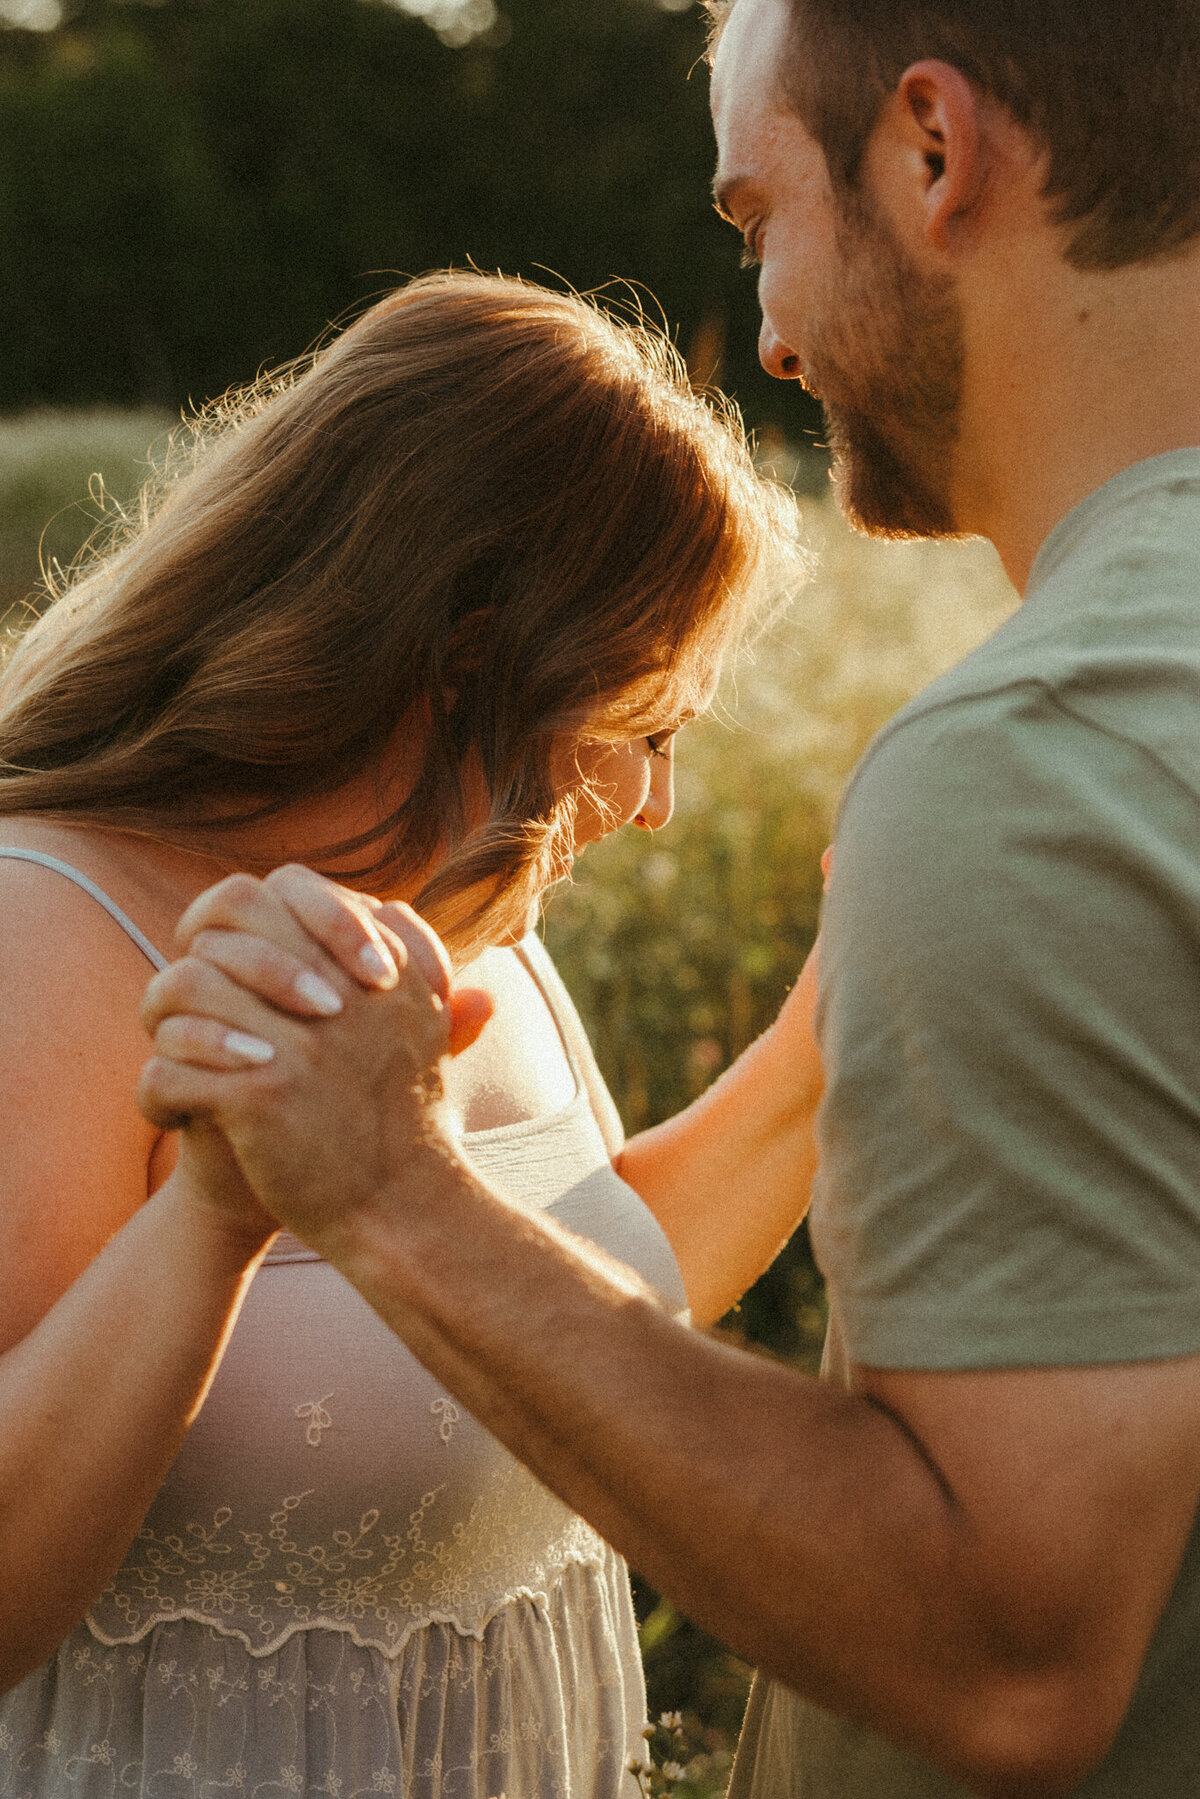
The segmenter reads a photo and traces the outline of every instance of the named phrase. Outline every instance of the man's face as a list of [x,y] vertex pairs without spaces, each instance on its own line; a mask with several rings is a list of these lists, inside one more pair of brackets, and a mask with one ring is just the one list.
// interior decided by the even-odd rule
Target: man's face
[[884,534],[947,535],[956,529],[950,505],[951,470],[962,384],[961,323],[950,281],[915,264],[864,191],[854,196],[834,195],[824,156],[786,99],[778,73],[788,24],[786,0],[737,0],[718,45],[711,99],[718,147],[717,195],[720,209],[743,234],[750,258],[760,264],[759,295],[763,316],[759,356],[770,373],[799,381],[824,404],[841,505],[860,528]]

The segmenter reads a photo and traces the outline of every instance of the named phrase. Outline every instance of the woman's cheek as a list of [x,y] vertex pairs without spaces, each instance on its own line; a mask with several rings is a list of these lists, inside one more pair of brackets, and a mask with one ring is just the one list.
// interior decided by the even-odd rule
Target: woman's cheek
[[645,804],[650,791],[650,773],[647,756],[634,745],[607,747],[584,772],[592,792],[585,791],[581,797],[574,841],[577,847],[599,840],[633,819]]

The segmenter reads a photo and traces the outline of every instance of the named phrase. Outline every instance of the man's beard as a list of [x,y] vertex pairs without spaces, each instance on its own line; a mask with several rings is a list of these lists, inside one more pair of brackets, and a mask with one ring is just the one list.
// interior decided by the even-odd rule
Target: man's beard
[[957,439],[963,380],[962,316],[950,281],[923,274],[858,195],[845,200],[838,233],[843,278],[824,317],[814,319],[806,347],[802,379],[824,404],[838,499],[850,522],[866,533],[898,537],[942,537],[957,534],[950,496],[953,451]]

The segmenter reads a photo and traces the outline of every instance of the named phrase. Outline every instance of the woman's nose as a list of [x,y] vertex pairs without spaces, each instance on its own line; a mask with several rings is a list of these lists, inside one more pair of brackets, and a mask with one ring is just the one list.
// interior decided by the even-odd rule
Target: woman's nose
[[666,756],[652,758],[650,788],[646,799],[637,816],[636,822],[641,828],[653,831],[659,830],[668,823],[673,812],[674,798],[674,775],[673,758],[669,749]]
[[767,373],[778,379],[800,379],[799,359],[795,352],[779,337],[768,320],[764,318],[759,337],[758,349],[760,362]]

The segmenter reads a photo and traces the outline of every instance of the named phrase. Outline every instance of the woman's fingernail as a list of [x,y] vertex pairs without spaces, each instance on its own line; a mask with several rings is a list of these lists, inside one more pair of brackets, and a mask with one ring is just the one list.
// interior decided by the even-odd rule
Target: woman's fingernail
[[336,990],[321,977],[310,971],[303,971],[294,980],[293,987],[296,994],[310,1009],[323,1016],[333,1016],[343,1010],[343,1000]]
[[373,984],[383,987],[390,987],[396,984],[397,972],[394,963],[377,947],[371,942],[362,947],[358,955],[359,966]]
[[224,1047],[227,1052],[249,1065],[264,1065],[275,1059],[276,1051],[273,1045],[252,1035],[236,1030],[228,1030],[224,1037]]

